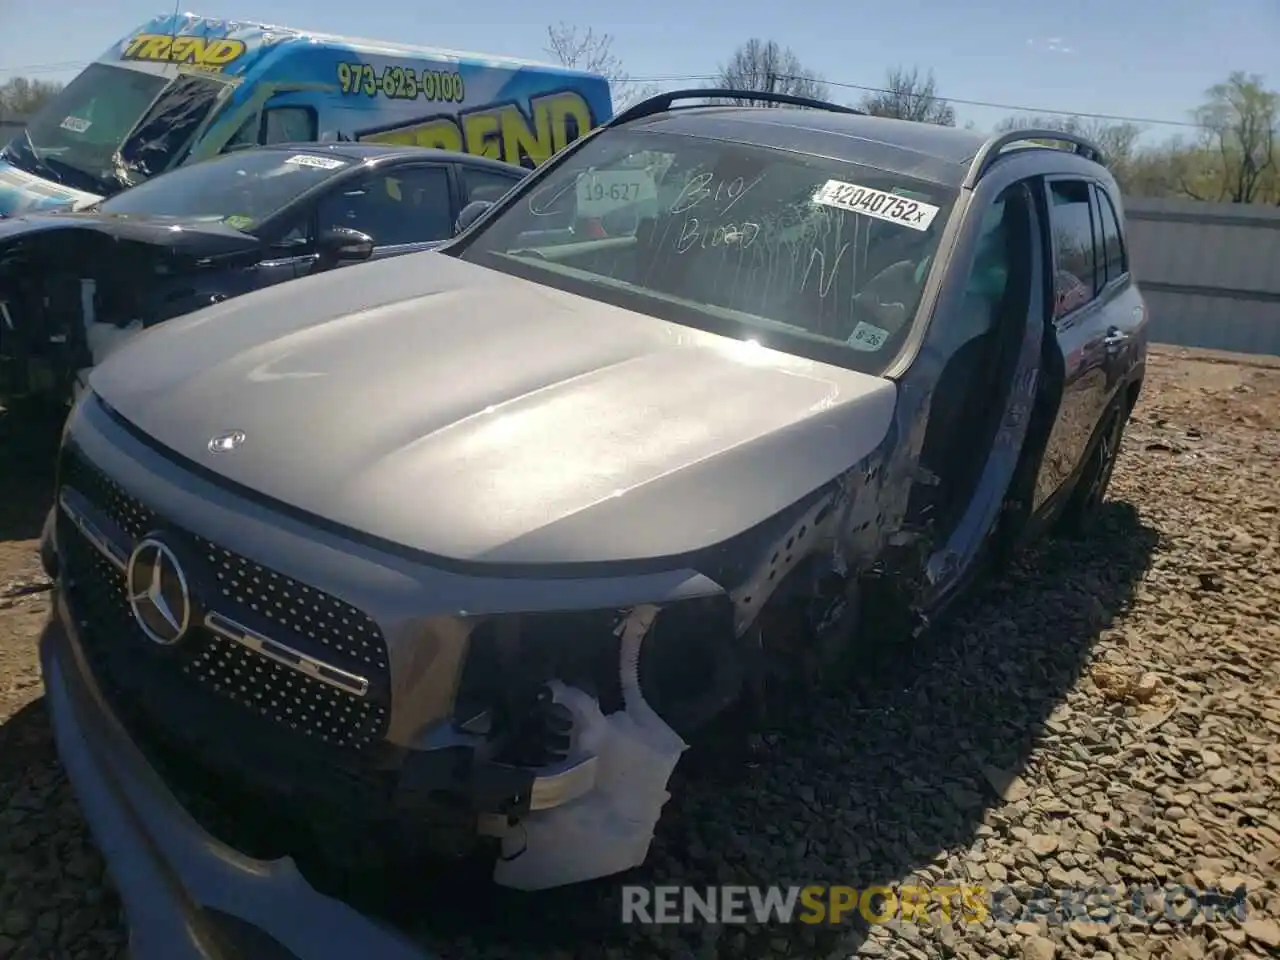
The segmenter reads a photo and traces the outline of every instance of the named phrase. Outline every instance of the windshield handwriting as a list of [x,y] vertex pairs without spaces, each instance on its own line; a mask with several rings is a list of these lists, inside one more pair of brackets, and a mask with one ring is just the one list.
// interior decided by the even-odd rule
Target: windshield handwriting
[[817,292],[820,299],[826,299],[830,292],[839,273],[841,262],[852,245],[848,242],[841,244],[829,264],[826,253],[820,247],[814,247],[811,251],[808,263],[798,289],[804,291],[816,264],[817,268]]
[[[571,179],[556,187],[549,185],[534,191],[528,202],[528,209],[533,216],[546,216],[563,215],[566,211],[562,209],[554,209],[559,200],[570,190],[575,186],[575,181]],[[544,196],[550,192],[550,197]]]
[[705,224],[695,217],[690,217],[685,220],[675,244],[675,251],[679,254],[687,253],[695,248],[708,249],[737,245],[738,249],[745,250],[751,247],[762,231],[759,223],[747,221],[739,223]]
[[713,172],[704,172],[691,177],[669,209],[670,213],[676,215],[692,211],[710,199],[718,214],[723,216],[753,188],[764,179],[763,173],[748,184],[743,177],[716,179]]

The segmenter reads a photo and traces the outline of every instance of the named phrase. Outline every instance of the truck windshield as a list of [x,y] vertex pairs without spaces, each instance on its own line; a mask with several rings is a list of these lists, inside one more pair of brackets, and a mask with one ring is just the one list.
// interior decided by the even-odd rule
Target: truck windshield
[[[171,82],[167,78],[128,68],[98,63],[88,65],[61,93],[40,110],[6,152],[6,158],[31,173],[106,196],[162,170],[189,145],[190,138],[216,101],[222,86],[215,80],[184,75]],[[124,172],[114,158],[121,152]],[[136,126],[136,134],[125,142]]]

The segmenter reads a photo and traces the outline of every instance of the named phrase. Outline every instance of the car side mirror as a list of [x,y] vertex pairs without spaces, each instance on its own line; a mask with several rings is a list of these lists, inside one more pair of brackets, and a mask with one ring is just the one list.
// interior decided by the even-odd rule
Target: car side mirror
[[459,235],[495,205],[492,201],[483,201],[477,200],[469,203],[463,208],[458,217],[454,229],[454,236]]
[[316,247],[320,262],[325,266],[334,266],[366,260],[372,256],[374,245],[373,237],[361,232],[347,227],[333,227],[320,234]]

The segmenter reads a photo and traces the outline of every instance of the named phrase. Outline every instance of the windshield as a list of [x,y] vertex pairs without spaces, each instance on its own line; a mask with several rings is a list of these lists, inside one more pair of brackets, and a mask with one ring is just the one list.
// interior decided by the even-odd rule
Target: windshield
[[[222,85],[205,77],[179,76],[166,91],[167,79],[155,74],[93,62],[38,113],[5,152],[8,159],[29,172],[105,195],[162,170],[189,144],[190,138],[216,101]],[[112,158],[123,147],[124,177]],[[145,116],[146,120],[127,146],[123,141]]]
[[350,166],[354,161],[319,151],[312,153],[269,149],[234,153],[197,163],[186,165],[103,201],[98,209],[103,212],[120,215],[166,216],[180,219],[219,220],[237,229],[250,230],[306,191]]
[[753,339],[777,349],[869,372],[883,371],[906,338],[929,266],[955,195],[955,190],[847,162],[698,137],[639,131],[605,131],[552,169],[542,182],[454,251],[462,259],[673,321],[732,336]]

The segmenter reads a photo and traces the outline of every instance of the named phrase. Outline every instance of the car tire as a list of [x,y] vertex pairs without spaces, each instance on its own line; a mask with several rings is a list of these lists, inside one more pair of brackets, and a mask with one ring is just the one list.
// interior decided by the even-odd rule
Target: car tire
[[1089,459],[1058,521],[1058,532],[1066,537],[1077,538],[1085,537],[1092,531],[1105,498],[1119,453],[1129,413],[1127,404],[1122,400],[1112,404],[1104,418],[1097,439],[1090,452]]

